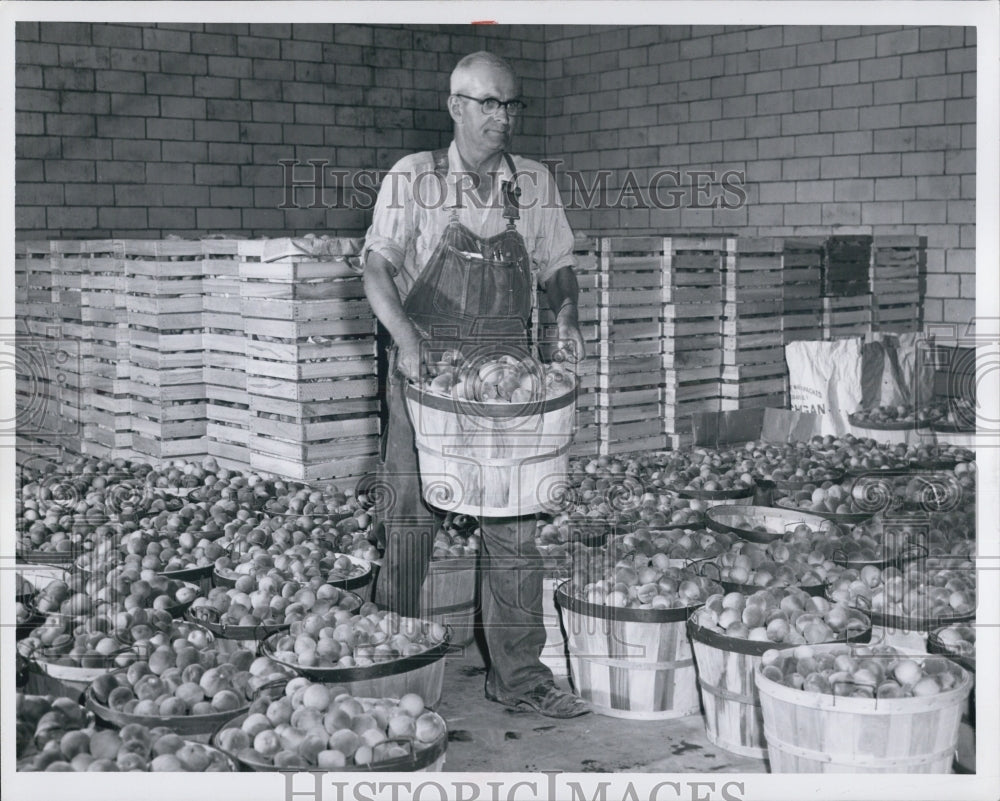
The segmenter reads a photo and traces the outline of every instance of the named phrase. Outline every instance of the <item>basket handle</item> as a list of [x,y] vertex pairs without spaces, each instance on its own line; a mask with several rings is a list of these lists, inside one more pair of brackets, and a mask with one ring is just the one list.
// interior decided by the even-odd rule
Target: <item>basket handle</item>
[[285,678],[279,678],[270,681],[258,687],[253,697],[257,698],[273,689],[286,686],[289,679]]
[[[694,560],[700,563],[700,565],[697,569],[697,574],[704,578],[722,583],[721,568],[715,562],[711,561],[711,557],[700,560]],[[717,572],[717,577],[714,579],[705,573],[705,568],[709,566],[714,567]]]
[[[861,683],[851,679],[841,679],[833,682],[832,690],[839,686],[851,686],[864,689],[872,692],[871,698],[875,701],[876,709],[878,700],[877,694],[871,685]],[[837,696],[835,692],[833,695],[835,705]]]
[[[407,757],[401,757],[398,759],[408,759],[414,763],[416,756],[413,750],[413,741],[408,738],[395,737],[388,738],[375,746],[384,745],[391,743],[397,743],[406,746],[408,752]],[[372,772],[376,770],[374,761],[369,763],[365,766],[367,771]]]
[[857,595],[852,598],[852,602],[858,607],[870,613],[872,610],[871,599],[863,595]]
[[[205,619],[197,622],[206,622],[220,627],[223,632],[225,631],[225,624],[220,623],[221,617],[221,613],[213,606],[207,604],[189,609],[190,616],[194,618]],[[210,619],[214,617],[214,620]]]

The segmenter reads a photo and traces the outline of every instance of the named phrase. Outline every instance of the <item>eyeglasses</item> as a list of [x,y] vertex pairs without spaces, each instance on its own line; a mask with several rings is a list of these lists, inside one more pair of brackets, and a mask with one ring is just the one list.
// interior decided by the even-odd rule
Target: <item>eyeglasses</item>
[[456,96],[476,102],[480,104],[482,111],[486,114],[492,114],[503,107],[509,116],[515,116],[521,113],[526,107],[526,103],[519,99],[514,99],[503,102],[494,97],[478,98],[459,93],[452,93]]

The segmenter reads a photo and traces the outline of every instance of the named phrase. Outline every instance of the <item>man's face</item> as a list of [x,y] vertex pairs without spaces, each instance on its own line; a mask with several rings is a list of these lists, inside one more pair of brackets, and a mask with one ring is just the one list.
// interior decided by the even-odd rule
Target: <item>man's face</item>
[[[459,114],[456,118],[456,133],[472,146],[486,151],[499,152],[508,148],[512,137],[513,119],[508,116],[506,109],[501,108],[491,114],[485,114],[480,104],[463,98],[457,98],[455,102],[459,105]],[[481,99],[493,97],[503,102],[515,98],[518,93],[517,81],[505,70],[480,65],[469,72],[458,91],[462,94]]]

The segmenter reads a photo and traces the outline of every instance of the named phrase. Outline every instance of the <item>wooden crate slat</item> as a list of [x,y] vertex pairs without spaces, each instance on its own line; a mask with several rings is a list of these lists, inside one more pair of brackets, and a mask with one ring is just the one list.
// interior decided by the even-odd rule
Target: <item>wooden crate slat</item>
[[377,387],[375,373],[370,376],[358,378],[305,382],[247,374],[246,381],[247,391],[252,395],[278,396],[300,401],[328,400],[342,398],[368,397],[375,394]]
[[310,481],[328,479],[360,478],[374,472],[378,460],[375,454],[313,462],[304,462],[263,453],[255,452],[251,449],[250,458],[250,468],[256,472],[271,473],[298,481]]
[[354,318],[370,318],[372,314],[370,306],[367,301],[345,301],[335,300],[313,301],[270,300],[245,298],[241,297],[242,314],[248,318],[259,318],[283,320],[308,321]]

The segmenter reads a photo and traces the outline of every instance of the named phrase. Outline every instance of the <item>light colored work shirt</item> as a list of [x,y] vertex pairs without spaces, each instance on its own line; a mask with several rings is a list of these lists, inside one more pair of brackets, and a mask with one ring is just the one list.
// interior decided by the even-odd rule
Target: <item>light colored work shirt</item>
[[[508,222],[503,218],[501,183],[511,177],[505,158],[501,160],[491,197],[483,202],[471,185],[471,177],[464,169],[454,140],[448,149],[449,173],[446,190],[434,173],[432,153],[427,151],[402,158],[383,179],[375,205],[372,223],[367,233],[362,258],[366,259],[370,251],[380,254],[395,268],[394,280],[403,303],[430,258],[450,220],[460,181],[468,189],[461,193],[461,207],[458,211],[458,220],[480,237],[488,238],[504,231]],[[574,237],[567,221],[557,186],[548,170],[538,162],[512,155],[517,174],[517,186],[520,190],[520,219],[514,224],[524,240],[536,281],[543,286],[561,267],[577,265],[573,253]]]

